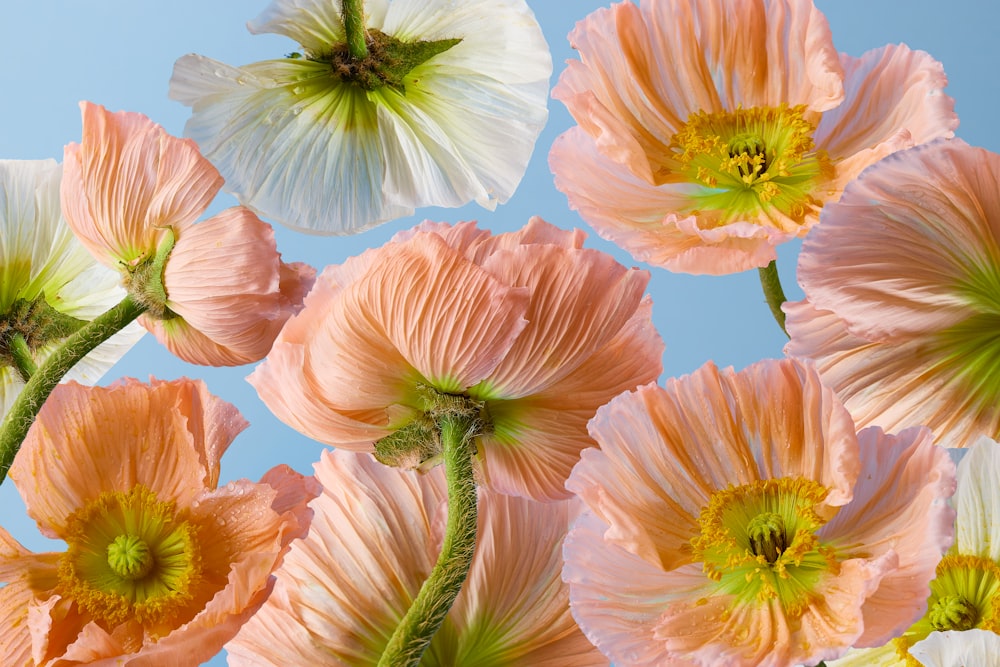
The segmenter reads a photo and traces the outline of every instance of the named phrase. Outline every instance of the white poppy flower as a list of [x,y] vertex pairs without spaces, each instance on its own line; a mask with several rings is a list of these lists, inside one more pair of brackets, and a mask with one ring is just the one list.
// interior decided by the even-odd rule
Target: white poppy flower
[[[126,293],[115,272],[99,264],[74,236],[60,214],[60,195],[61,165],[53,160],[0,160],[0,411],[5,415],[26,383],[12,356],[13,339],[17,336],[24,343],[34,364],[39,365],[75,330],[121,301]],[[64,378],[93,385],[145,332],[137,323],[132,323],[79,361]]]
[[358,64],[347,56],[340,0],[275,0],[248,27],[252,33],[278,33],[298,41],[302,52],[237,68],[191,53],[176,62],[168,95],[194,109],[185,131],[226,178],[226,189],[257,213],[298,230],[323,234],[350,234],[405,215],[422,206],[457,207],[473,200],[490,210],[510,197],[522,177],[538,135],[547,118],[548,83],[552,67],[549,50],[534,15],[523,0],[368,0],[364,5],[370,57],[381,62],[401,44],[426,46],[410,70],[385,82],[380,68],[370,69],[366,79],[347,71]]

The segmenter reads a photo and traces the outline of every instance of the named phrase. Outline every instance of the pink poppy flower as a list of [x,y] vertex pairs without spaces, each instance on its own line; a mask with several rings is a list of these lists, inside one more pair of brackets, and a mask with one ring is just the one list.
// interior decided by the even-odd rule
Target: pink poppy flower
[[963,448],[983,434],[1000,438],[1000,342],[996,336],[1000,310],[1000,156],[956,140],[943,140],[893,155],[867,171],[847,188],[842,199],[824,212],[822,224],[806,239],[799,260],[798,277],[807,299],[784,306],[790,339],[785,353],[813,360],[825,383],[832,386],[860,426],[878,425],[891,432],[916,423],[931,427],[938,445]]
[[408,466],[432,464],[436,450],[387,455],[394,446],[425,438],[434,427],[429,415],[441,397],[455,396],[476,406],[484,423],[477,459],[481,481],[502,492],[542,499],[566,498],[564,482],[582,449],[593,445],[585,425],[596,409],[616,394],[657,378],[661,371],[662,342],[650,322],[650,300],[642,298],[649,273],[621,266],[608,254],[581,248],[583,233],[562,231],[534,217],[521,231],[494,236],[469,222],[456,225],[425,223],[385,245],[322,271],[301,312],[287,323],[265,362],[248,378],[269,408],[290,426],[321,442],[356,451],[377,451],[384,462]]
[[[309,536],[294,543],[276,575],[277,581],[272,596],[226,647],[231,666],[343,665],[353,667],[376,664],[395,627],[433,567],[440,548],[447,511],[445,473],[440,467],[425,474],[378,465],[369,455],[329,450],[314,467],[324,492],[310,504],[315,513]],[[570,615],[567,588],[560,579],[560,545],[579,506],[577,502],[541,503],[479,490],[478,548],[467,580],[445,622],[424,653],[422,665],[529,665],[537,667],[607,666],[607,661],[583,635]]]
[[109,388],[89,388],[73,383],[58,386],[42,408],[9,473],[42,533],[67,543],[64,553],[31,553],[0,528],[0,617],[0,651],[4,665],[79,664],[197,664],[216,654],[263,602],[274,582],[271,576],[291,540],[306,533],[311,513],[306,504],[319,492],[316,483],[283,465],[270,470],[258,484],[243,479],[218,488],[220,458],[234,437],[248,425],[234,407],[209,394],[202,382],[185,379],[148,385],[130,379]]
[[590,508],[566,538],[564,579],[570,584],[571,609],[584,632],[617,665],[777,666],[807,664],[838,657],[850,647],[883,643],[922,615],[935,568],[951,541],[953,512],[944,501],[955,491],[955,470],[946,451],[933,445],[928,430],[914,427],[891,437],[875,427],[857,433],[847,412],[810,366],[787,359],[761,361],[738,373],[707,364],[690,375],[623,394],[599,410],[589,429],[602,448],[584,451],[567,484]]
[[[124,112],[112,113],[102,107],[83,102],[83,142],[66,146],[61,194],[64,217],[82,243],[99,261],[121,272],[125,286],[137,301],[149,308],[139,321],[176,355],[192,363],[212,365],[239,365],[259,360],[266,354],[282,325],[298,307],[315,274],[308,265],[281,263],[271,227],[243,207],[233,207],[196,225],[193,221],[205,210],[222,185],[222,177],[198,152],[193,141],[176,138],[141,114]],[[170,251],[165,266],[161,254]]]
[[572,207],[603,236],[625,248],[638,260],[679,272],[725,274],[765,266],[775,258],[775,246],[805,234],[815,224],[824,202],[836,201],[845,185],[868,165],[896,150],[952,134],[957,122],[952,100],[941,92],[946,83],[941,65],[926,54],[901,45],[883,47],[856,58],[836,53],[826,20],[809,0],[641,0],[598,10],[579,23],[569,37],[581,60],[571,61],[553,91],[580,124],[555,140],[549,159],[557,187],[566,194]]

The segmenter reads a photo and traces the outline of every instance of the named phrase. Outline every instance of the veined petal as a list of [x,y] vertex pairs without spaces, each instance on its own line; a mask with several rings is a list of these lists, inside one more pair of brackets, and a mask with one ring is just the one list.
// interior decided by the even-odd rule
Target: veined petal
[[954,100],[942,92],[947,83],[942,64],[923,51],[915,51],[902,44],[887,46],[870,51],[858,58],[841,54],[846,92],[844,103],[824,113],[816,131],[815,139],[837,163],[837,187],[842,189],[864,169],[890,153],[942,137],[951,138],[959,122],[954,110]]
[[823,223],[804,243],[799,264],[799,279],[810,301],[819,309],[833,311],[846,322],[850,332],[874,342],[941,330],[981,312],[1000,312],[1000,303],[992,286],[1000,281],[1000,221],[991,212],[1000,211],[1000,156],[967,145],[958,140],[941,140],[888,157],[848,187],[839,203],[829,205],[823,214]]
[[648,272],[625,268],[609,255],[589,249],[571,250],[552,245],[535,244],[521,246],[512,251],[496,251],[483,262],[483,268],[499,279],[503,284],[527,288],[531,295],[525,316],[529,323],[483,385],[472,390],[472,396],[484,398],[516,398],[537,393],[559,381],[610,341],[635,314],[649,279]]
[[[377,108],[368,102],[363,90],[341,83],[330,85],[329,66],[305,60],[268,61],[237,69],[194,54],[176,61],[170,89],[182,91],[171,95],[183,102],[193,101],[194,113],[185,126],[185,134],[197,141],[203,153],[228,175],[225,188],[256,213],[300,230],[329,233],[355,233],[383,221],[411,214],[413,209],[387,201],[382,190],[386,165],[378,131]],[[331,186],[338,192],[336,197],[329,196]]]
[[[301,42],[305,57],[266,61],[236,69],[193,54],[180,59],[175,66],[170,96],[194,108],[185,130],[226,175],[227,187],[243,204],[292,228],[324,234],[354,233],[428,205],[459,206],[473,199],[489,209],[509,198],[523,174],[536,139],[547,117],[546,104],[551,60],[542,32],[524,0],[396,1],[365,2],[366,27],[375,34],[409,43],[455,39],[460,41],[421,62],[389,84],[364,84],[338,72],[335,52],[345,40],[340,8],[318,0],[277,0],[250,25],[251,32],[278,32]],[[331,189],[340,193],[332,202],[328,196]]]
[[919,336],[891,342],[873,342],[849,333],[846,323],[832,312],[821,310],[805,300],[785,303],[786,326],[792,339],[785,346],[785,354],[810,360],[820,373],[823,381],[837,393],[859,428],[875,424],[890,432],[920,424],[930,427],[938,444],[947,447],[966,447],[981,434],[1000,438],[1000,417],[991,400],[984,400],[977,390],[981,382],[989,382],[989,375],[963,373],[952,363],[947,348],[932,348]]
[[635,389],[637,385],[655,381],[660,375],[663,343],[653,327],[650,319],[651,301],[647,296],[633,316],[610,341],[567,375],[533,395],[518,399],[489,401],[488,407],[493,424],[492,433],[481,435],[483,443],[481,462],[482,483],[498,492],[542,500],[554,500],[570,497],[564,483],[584,449],[597,444],[587,431],[587,424],[597,409],[622,392]]
[[64,215],[78,237],[91,253],[106,265],[116,268],[119,261],[129,262],[153,254],[166,226],[179,230],[191,224],[213,199],[223,179],[192,142],[171,137],[163,129],[141,114],[125,112],[112,113],[100,106],[84,102],[81,106],[83,117],[83,138],[81,144],[69,144],[65,150],[65,164],[61,192]]
[[870,427],[858,433],[862,468],[858,476],[854,500],[817,532],[849,555],[854,552],[867,559],[873,559],[891,551],[898,555],[898,565],[882,578],[863,606],[864,632],[853,642],[856,647],[879,646],[899,635],[925,613],[930,592],[929,583],[935,576],[935,568],[952,541],[955,512],[946,503],[955,490],[954,467],[945,449],[934,444],[928,429],[921,427],[906,429],[894,436],[885,434],[878,427]]
[[1000,563],[1000,494],[996,482],[1000,473],[1000,447],[995,440],[982,435],[972,446],[959,465],[959,483],[954,502],[958,515],[955,527],[956,546],[958,553],[979,556]]
[[[524,315],[529,297],[527,289],[505,285],[446,246],[435,234],[420,234],[408,243],[386,245],[380,265],[351,287],[351,291],[332,306],[344,310],[343,317],[326,317],[314,343],[326,351],[308,362],[328,395],[336,395],[345,409],[361,409],[398,402],[402,386],[422,378],[431,387],[444,393],[461,392],[489,375],[507,352],[525,325]],[[342,390],[332,391],[336,384],[342,384]]]
[[[253,34],[274,33],[284,35],[296,41],[307,49],[322,50],[345,40],[345,35],[341,10],[341,3],[332,3],[325,0],[272,0],[268,7],[247,24],[248,30]],[[367,26],[380,29],[389,4],[388,0],[365,0],[363,10]]]
[[[105,490],[128,491],[139,483],[164,497],[176,499],[181,505],[191,503],[200,488],[217,484],[220,458],[232,440],[247,424],[233,406],[209,394],[201,382],[186,380],[156,383],[152,388],[130,379],[109,388],[90,388],[71,383],[58,386],[43,406],[9,472],[25,501],[29,513],[48,537],[62,537],[68,516]],[[88,456],[66,457],[64,451],[86,447]],[[134,419],[123,419],[121,415],[135,415]],[[61,493],[52,493],[51,488],[59,488]]]

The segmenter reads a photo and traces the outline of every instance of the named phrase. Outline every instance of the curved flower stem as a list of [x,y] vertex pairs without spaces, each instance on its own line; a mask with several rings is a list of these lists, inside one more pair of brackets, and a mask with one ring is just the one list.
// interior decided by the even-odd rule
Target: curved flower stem
[[780,306],[786,301],[786,298],[781,285],[775,261],[772,260],[766,267],[762,267],[758,269],[762,288],[769,307],[774,318],[785,335],[788,336],[785,326],[785,315]]
[[9,341],[9,350],[16,369],[23,382],[27,383],[30,379],[37,369],[31,354],[28,344],[22,334],[16,333]]
[[478,422],[466,416],[446,414],[440,417],[441,439],[446,470],[448,495],[448,514],[446,532],[441,553],[429,577],[424,583],[409,609],[390,639],[378,663],[378,667],[416,667],[433,636],[440,627],[466,579],[475,549],[477,526],[477,495],[473,472],[474,439],[478,432]]
[[128,294],[121,302],[85,325],[65,340],[33,374],[16,400],[0,427],[0,483],[5,479],[18,450],[43,403],[57,384],[76,363],[101,343],[119,331],[145,311],[145,307],[134,301]]
[[368,56],[367,41],[367,35],[364,18],[364,0],[343,0],[342,13],[348,49],[351,56],[356,59],[363,59]]

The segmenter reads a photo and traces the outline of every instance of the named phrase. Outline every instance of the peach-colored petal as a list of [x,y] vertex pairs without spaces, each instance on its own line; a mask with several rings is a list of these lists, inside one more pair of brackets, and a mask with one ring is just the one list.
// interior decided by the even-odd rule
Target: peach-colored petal
[[189,226],[208,205],[222,185],[223,179],[209,162],[199,154],[194,142],[171,137],[159,126],[140,114],[124,112],[113,113],[98,105],[82,102],[83,134],[82,144],[71,144],[66,148],[62,194],[64,216],[82,243],[102,262],[116,269],[119,261],[127,262],[154,253],[167,225],[179,230]]
[[505,284],[529,288],[531,296],[525,315],[528,323],[484,385],[473,390],[473,395],[485,398],[518,398],[537,393],[561,380],[608,343],[635,314],[649,279],[649,273],[627,269],[609,255],[592,250],[572,250],[544,244],[531,244],[510,252],[497,251],[484,261],[483,266]]
[[912,50],[904,45],[891,45],[865,53],[859,58],[841,54],[844,69],[845,103],[824,113],[815,135],[816,140],[837,163],[837,188],[842,189],[864,169],[890,153],[944,137],[952,137],[959,120],[954,111],[954,100],[942,92],[947,83],[942,64],[925,52]]
[[[835,201],[846,183],[866,166],[896,150],[952,134],[957,123],[952,100],[941,92],[946,82],[940,65],[927,55],[899,46],[872,52],[859,59],[837,56],[826,19],[809,0],[644,0],[638,5],[627,1],[594,12],[579,23],[569,38],[581,59],[569,62],[553,92],[580,124],[556,140],[549,157],[557,188],[566,193],[570,203],[602,236],[622,246],[636,258],[678,272],[721,274],[765,266],[775,258],[774,247],[804,234],[818,222],[818,212],[826,202]],[[763,147],[765,158],[760,175],[735,178],[725,154],[704,147],[739,140],[737,114],[778,114],[767,122],[802,139],[803,152],[786,153],[777,144]],[[690,142],[687,133],[698,136],[704,143]],[[701,125],[713,118],[711,131]]]
[[[220,456],[246,424],[234,407],[209,394],[201,382],[182,380],[144,384],[131,379],[109,387],[92,388],[71,384],[58,386],[40,413],[10,472],[30,512],[45,533],[66,540],[68,553],[31,554],[0,528],[0,595],[31,597],[12,614],[9,634],[0,633],[0,641],[21,655],[30,646],[32,665],[154,665],[199,663],[210,660],[265,600],[273,584],[272,572],[278,567],[291,541],[306,534],[312,512],[306,505],[319,491],[318,483],[283,466],[270,470],[258,485],[241,479],[217,489]],[[152,566],[163,571],[146,575],[128,597],[123,590],[131,580],[111,560],[111,547],[123,533],[152,549],[168,549],[162,561],[158,551]],[[107,566],[86,556],[107,545]]]
[[[259,655],[258,663],[279,665],[305,664],[320,654],[325,664],[346,665],[375,664],[391,634],[435,562],[438,551],[434,531],[444,506],[445,488],[442,470],[436,469],[425,475],[386,468],[366,455],[327,450],[315,466],[317,479],[323,486],[323,493],[310,504],[315,513],[309,537],[295,543],[285,558],[273,596],[228,646],[234,664],[249,664],[248,656]],[[289,617],[304,629],[308,640],[302,643],[263,644],[257,628],[270,623],[289,624]]]
[[[186,230],[178,238],[164,271],[164,283],[167,294],[166,306],[182,318],[187,326],[219,346],[219,356],[229,355],[239,364],[260,360],[269,351],[275,338],[288,317],[301,307],[302,299],[314,279],[312,270],[303,264],[289,266],[282,263],[276,249],[272,229],[245,208],[231,208]],[[198,353],[200,337],[189,343],[181,333],[187,328],[171,324],[169,320],[160,325],[152,323],[157,333],[166,337],[166,343],[178,356],[194,363],[219,363],[218,359],[202,359]]]
[[637,260],[678,272],[721,275],[765,265],[776,257],[774,246],[795,236],[766,225],[731,223],[715,229],[710,225],[701,225],[696,217],[672,212],[686,207],[691,188],[675,184],[651,185],[625,170],[617,168],[608,158],[600,154],[580,128],[572,128],[555,140],[549,155],[549,165],[555,176],[556,187],[567,196],[571,208],[575,210],[604,238],[625,249]]
[[663,344],[651,323],[651,300],[647,297],[626,325],[604,346],[569,374],[536,394],[519,399],[490,401],[490,411],[496,425],[491,433],[482,435],[483,449],[481,460],[482,483],[502,493],[530,497],[537,500],[566,498],[570,495],[563,485],[583,449],[597,445],[587,431],[587,423],[599,408],[621,392],[633,389],[640,384],[653,381],[660,375]]
[[[710,362],[689,376],[668,382],[665,389],[650,384],[622,395],[598,411],[589,428],[602,450],[585,450],[566,487],[580,496],[610,527],[605,539],[670,570],[690,560],[690,537],[696,533],[697,517],[715,490],[760,480],[789,476],[815,480],[831,490],[823,503],[835,507],[849,502],[857,472],[857,444],[852,421],[829,390],[822,386],[816,373],[804,365],[789,361],[764,361],[736,374],[730,368],[721,372]],[[768,410],[769,405],[788,406],[782,411]]]
[[593,514],[585,513],[574,525],[565,541],[563,578],[570,586],[570,604],[573,615],[588,638],[614,663],[638,667],[679,667],[692,663],[664,655],[661,647],[650,640],[653,626],[671,600],[690,595],[698,596],[704,592],[706,580],[699,565],[688,565],[669,572],[603,539],[608,526]]
[[864,631],[854,645],[862,647],[881,645],[907,628],[926,611],[930,580],[935,576],[935,568],[952,541],[954,512],[945,502],[955,492],[955,470],[946,450],[933,444],[929,430],[921,427],[907,429],[894,436],[885,434],[875,426],[859,432],[862,466],[853,500],[817,533],[848,554],[856,553],[870,559],[891,551],[898,555],[898,565],[881,580],[878,589],[869,596],[864,606]]
[[824,210],[823,224],[805,241],[799,263],[799,279],[810,301],[819,309],[835,311],[852,333],[874,341],[941,330],[984,309],[982,300],[990,298],[977,283],[988,278],[978,275],[1000,264],[1000,217],[990,212],[1000,211],[1000,156],[955,140],[942,140],[889,156],[848,187],[841,201]]
[[[10,471],[31,515],[46,535],[60,537],[68,515],[105,490],[127,491],[138,483],[183,505],[190,503],[202,487],[213,488],[218,479],[220,459],[231,440],[248,425],[233,406],[209,394],[202,382],[184,379],[147,385],[128,379],[110,388],[85,387],[72,382],[57,387],[43,406]],[[66,456],[67,451],[86,452],[86,456]]]
[[475,664],[490,657],[499,664],[565,667],[606,665],[607,661],[582,633],[570,613],[568,588],[560,578],[563,564],[561,545],[572,520],[579,514],[581,505],[576,501],[543,504],[528,499],[503,496],[483,490],[479,496],[479,530],[474,560],[465,584],[449,615],[458,633],[458,650],[440,640],[428,650],[442,656],[456,654],[456,664]]
[[[294,544],[277,574],[276,588],[262,609],[227,647],[233,665],[331,664],[353,666],[375,664],[390,635],[432,567],[440,547],[446,511],[444,473],[438,468],[425,475],[382,466],[366,455],[326,451],[315,470],[325,490],[311,505],[316,514],[308,537]],[[578,507],[572,503],[539,504],[528,500],[494,495],[480,491],[479,540],[469,577],[443,628],[433,639],[424,659],[445,664],[590,665],[607,664],[577,628],[569,612],[567,588],[560,582],[559,546]],[[274,642],[276,627],[293,639]]]
[[920,424],[930,427],[938,444],[947,447],[967,447],[978,435],[1000,436],[1000,415],[991,403],[984,403],[940,353],[930,349],[923,338],[916,337],[904,342],[872,342],[849,333],[844,322],[834,313],[818,309],[807,300],[783,305],[790,340],[785,347],[786,354],[810,360],[820,373],[822,381],[835,390],[859,428],[876,424],[889,432]]

